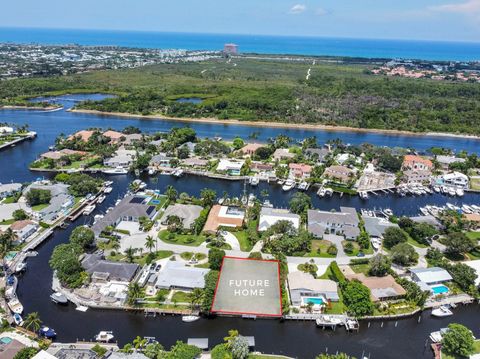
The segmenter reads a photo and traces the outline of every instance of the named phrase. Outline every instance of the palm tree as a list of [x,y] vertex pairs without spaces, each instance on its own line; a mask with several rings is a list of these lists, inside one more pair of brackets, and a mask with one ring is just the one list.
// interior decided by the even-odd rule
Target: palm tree
[[173,186],[169,185],[166,190],[165,194],[170,202],[175,202],[177,198],[178,194],[178,193]]
[[128,288],[127,299],[127,303],[131,305],[135,305],[136,304],[138,299],[143,297],[143,293],[142,289],[140,286],[137,282],[134,282],[129,284]]
[[199,288],[194,288],[194,290],[190,293],[189,298],[192,308],[192,310],[195,306],[197,304],[202,300],[203,296],[203,290]]
[[153,237],[149,235],[149,236],[146,237],[145,242],[145,247],[150,251],[148,252],[152,253],[152,249],[155,247],[156,250],[157,239]]
[[40,330],[42,322],[39,316],[38,312],[30,312],[26,317],[24,321],[24,325],[25,329],[29,330],[36,333]]
[[129,263],[133,263],[135,254],[138,250],[138,248],[132,248],[131,246],[125,250],[125,254]]
[[133,341],[133,345],[136,351],[138,350],[142,350],[145,346],[147,344],[147,340],[146,339],[139,336],[137,336]]

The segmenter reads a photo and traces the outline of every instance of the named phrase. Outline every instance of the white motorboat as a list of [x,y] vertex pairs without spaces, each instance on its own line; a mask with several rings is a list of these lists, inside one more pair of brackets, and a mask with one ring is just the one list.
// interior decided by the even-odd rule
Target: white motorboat
[[103,170],[102,173],[109,175],[124,175],[128,174],[128,170],[123,167],[120,166],[115,168]]
[[423,207],[420,207],[419,209],[421,213],[425,216],[429,215],[429,213],[427,209]]
[[441,190],[439,186],[434,186],[433,188],[434,192],[439,193],[440,193]]
[[263,207],[272,208],[273,208],[273,204],[268,200],[265,200],[263,204]]
[[325,188],[321,187],[317,192],[317,194],[318,196],[323,198],[324,196],[325,198],[326,192]]
[[446,205],[449,210],[455,210],[456,208],[453,204],[449,203],[446,204]]
[[440,343],[442,340],[443,336],[448,330],[448,328],[442,328],[438,331],[432,332],[430,334],[430,340],[434,343]]
[[27,266],[27,263],[25,262],[21,262],[17,264],[15,268],[15,273],[20,273],[26,270]]
[[109,186],[110,187],[106,187],[104,190],[104,193],[108,194],[112,192],[113,188]]
[[98,203],[100,204],[101,203],[106,199],[106,196],[104,195],[102,195],[98,197],[97,202]]
[[325,188],[325,196],[331,197],[332,196],[334,192],[332,188]]
[[250,177],[249,180],[249,184],[252,186],[257,186],[259,183],[259,178],[255,176],[254,177]]
[[22,326],[23,324],[23,319],[20,314],[14,313],[13,316],[14,321],[17,326]]
[[198,316],[192,315],[188,315],[186,316],[182,316],[182,321],[188,323],[196,321],[200,319],[200,317]]
[[57,304],[67,304],[68,302],[68,300],[66,296],[59,292],[56,292],[52,294],[51,293],[50,297],[52,301],[53,302]]
[[463,206],[462,204],[461,210],[464,212],[462,213],[468,214],[472,214],[473,212],[472,208],[470,206],[464,204]]
[[7,303],[8,305],[8,306],[12,312],[18,314],[22,314],[23,310],[23,306],[16,297]]
[[95,210],[96,206],[97,205],[94,204],[86,206],[83,212],[84,215],[89,215]]
[[451,196],[455,196],[456,194],[456,190],[453,188],[448,188],[448,194]]
[[107,181],[103,184],[106,186],[111,186],[113,183],[113,181]]
[[96,223],[103,218],[104,218],[104,215],[100,214],[98,214],[94,216],[94,223],[93,221],[94,225]]
[[150,168],[148,171],[148,175],[152,176],[156,174],[157,172],[154,168]]
[[388,216],[393,216],[393,211],[391,209],[387,208],[386,210],[385,208],[383,212]]
[[290,179],[288,179],[282,187],[282,190],[285,191],[289,191],[295,187],[295,181]]
[[171,174],[176,177],[180,177],[183,176],[184,172],[182,169],[177,169],[179,170],[176,170]]
[[457,196],[461,197],[465,196],[463,195],[465,194],[463,189],[459,188],[455,190],[455,192]]
[[448,307],[444,306],[441,306],[432,310],[431,315],[437,317],[443,317],[452,316],[453,314],[453,313]]
[[369,196],[367,192],[365,191],[360,191],[359,194],[360,198],[365,200],[369,198]]
[[95,341],[100,342],[107,343],[113,340],[114,338],[113,332],[111,331],[100,331],[95,337]]
[[300,183],[298,187],[299,190],[304,191],[308,190],[308,189],[310,186],[311,185],[307,182],[304,181]]

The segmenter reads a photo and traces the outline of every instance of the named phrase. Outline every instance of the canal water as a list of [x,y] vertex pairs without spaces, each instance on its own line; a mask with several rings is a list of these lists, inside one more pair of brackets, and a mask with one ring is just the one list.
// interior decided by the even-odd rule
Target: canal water
[[[432,354],[426,343],[429,333],[446,326],[452,321],[465,324],[479,337],[480,307],[476,304],[455,309],[453,318],[433,319],[427,312],[407,320],[363,323],[359,332],[348,334],[341,328],[335,332],[317,329],[313,322],[281,322],[277,320],[246,320],[235,318],[204,319],[190,324],[183,323],[179,317],[165,316],[146,319],[142,313],[129,313],[121,311],[89,310],[85,313],[76,311],[73,305],[64,307],[55,305],[50,300],[52,271],[47,263],[55,246],[68,241],[69,234],[76,226],[88,223],[91,217],[81,217],[65,230],[57,230],[49,240],[38,249],[39,255],[28,260],[28,269],[19,282],[18,296],[25,308],[25,313],[37,311],[44,322],[57,330],[59,342],[74,341],[78,339],[90,339],[101,330],[113,330],[121,346],[138,336],[154,336],[167,347],[179,340],[186,340],[192,337],[209,337],[211,345],[221,342],[229,329],[238,329],[242,334],[255,336],[258,350],[268,353],[284,354],[302,358],[313,358],[317,353],[342,351],[360,358],[363,353],[373,358],[431,358]],[[54,112],[24,111],[0,111],[0,122],[27,124],[38,133],[37,139],[0,152],[0,182],[27,182],[47,174],[31,173],[27,167],[39,154],[46,151],[60,133],[69,134],[88,127],[98,127],[120,129],[130,125],[141,128],[144,132],[165,131],[174,126],[179,126],[178,122],[120,118],[68,113],[62,110]],[[281,133],[286,133],[297,140],[315,134],[320,142],[339,137],[346,142],[355,143],[369,142],[389,146],[412,146],[423,150],[435,145],[478,152],[479,140],[454,138],[394,136],[387,135],[258,128],[204,124],[191,124],[200,136],[211,137],[219,135],[227,139],[237,136],[247,137],[251,132],[258,132],[260,141]],[[398,198],[392,195],[373,196],[367,201],[361,201],[358,197],[336,196],[326,199],[319,199],[312,190],[310,194],[316,208],[327,209],[351,206],[358,208],[390,208],[398,215],[413,215],[418,213],[418,207],[427,204],[441,204],[460,201],[439,195]],[[243,183],[236,181],[224,181],[189,175],[179,179],[161,175],[153,179],[145,177],[150,187],[162,190],[168,185],[173,185],[178,191],[198,195],[204,187],[214,188],[220,197],[224,191],[233,196],[239,196],[244,188]],[[269,199],[275,206],[286,207],[294,191],[284,193],[279,186],[262,183],[253,190],[247,186],[247,191],[252,191],[258,195],[263,188],[269,191]],[[101,212],[113,204],[118,197],[123,196],[132,177],[128,176],[111,177],[115,182],[113,192],[97,210]],[[101,98],[101,95],[77,95],[64,97],[59,100],[67,108],[72,106],[75,100],[90,98]],[[480,196],[468,193],[460,202],[480,204]]]

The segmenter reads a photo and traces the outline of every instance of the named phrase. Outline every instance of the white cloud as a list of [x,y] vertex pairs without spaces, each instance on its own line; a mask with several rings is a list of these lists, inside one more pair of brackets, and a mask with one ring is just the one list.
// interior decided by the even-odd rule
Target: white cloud
[[469,0],[463,3],[451,4],[446,4],[434,6],[430,7],[429,9],[434,11],[450,13],[456,13],[468,15],[472,15],[476,16],[480,15],[480,0]]
[[292,7],[289,12],[291,14],[300,14],[306,11],[306,6],[303,4],[297,4],[293,6]]

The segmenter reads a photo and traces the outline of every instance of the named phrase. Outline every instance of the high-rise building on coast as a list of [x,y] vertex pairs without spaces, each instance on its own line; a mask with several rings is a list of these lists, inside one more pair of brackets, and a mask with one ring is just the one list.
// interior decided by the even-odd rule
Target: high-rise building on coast
[[224,45],[224,50],[223,50],[225,54],[237,54],[238,52],[238,45],[232,43],[228,43]]

